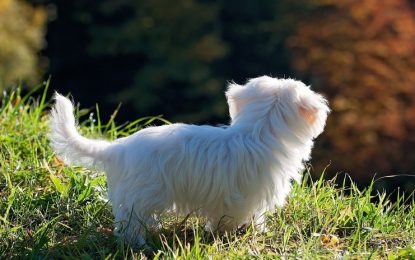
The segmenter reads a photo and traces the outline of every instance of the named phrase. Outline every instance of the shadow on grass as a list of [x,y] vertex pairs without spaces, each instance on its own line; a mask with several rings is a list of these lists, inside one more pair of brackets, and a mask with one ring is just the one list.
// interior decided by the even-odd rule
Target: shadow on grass
[[[33,244],[27,247],[14,256],[32,259],[46,258],[69,259],[91,258],[95,259],[132,258],[144,258],[172,257],[179,255],[192,257],[202,254],[202,252],[193,250],[203,250],[203,247],[210,246],[219,241],[226,249],[226,244],[230,244],[235,238],[245,235],[250,232],[250,228],[243,228],[231,233],[223,233],[206,231],[203,225],[198,222],[197,218],[192,218],[191,220],[182,222],[172,222],[165,224],[162,228],[147,233],[146,245],[139,247],[130,245],[124,242],[113,234],[113,228],[93,226],[84,228],[77,233],[75,229],[69,233],[52,234],[53,227],[37,237],[29,238],[33,241],[26,240],[25,245]],[[55,235],[55,240],[50,237]]]

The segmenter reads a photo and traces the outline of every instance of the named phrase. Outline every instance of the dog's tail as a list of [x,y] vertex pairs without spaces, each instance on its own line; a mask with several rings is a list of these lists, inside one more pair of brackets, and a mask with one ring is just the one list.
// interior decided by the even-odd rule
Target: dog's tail
[[100,162],[103,162],[106,152],[111,143],[107,141],[89,139],[84,137],[79,134],[76,128],[75,118],[73,112],[73,106],[70,100],[63,96],[55,92],[55,103],[51,111],[49,124],[51,132],[49,136],[51,145],[57,155],[61,157],[66,163],[71,164],[73,163],[89,167],[97,165],[98,166]]

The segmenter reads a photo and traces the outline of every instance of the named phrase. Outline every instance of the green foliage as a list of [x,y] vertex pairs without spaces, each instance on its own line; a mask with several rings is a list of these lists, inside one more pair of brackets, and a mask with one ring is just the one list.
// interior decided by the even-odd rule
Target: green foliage
[[162,114],[175,121],[186,121],[195,123],[218,122],[225,123],[228,116],[224,93],[228,80],[244,83],[247,79],[264,74],[283,77],[294,76],[289,67],[289,53],[285,48],[285,41],[296,25],[295,12],[301,13],[308,8],[302,1],[274,1],[270,0],[252,1],[220,1],[214,2],[195,0],[168,1],[164,0],[120,1],[103,0],[98,3],[78,0],[69,1],[39,0],[45,3],[51,3],[58,9],[58,18],[49,24],[48,31],[48,54],[50,58],[50,74],[54,77],[54,82],[60,89],[74,93],[83,104],[91,105],[85,97],[93,95],[101,104],[122,102],[138,115]]
[[21,0],[0,0],[0,91],[21,81],[27,81],[30,83],[37,81],[41,75],[39,51],[44,47],[44,37],[46,21],[46,12],[44,8],[39,7],[35,8]]
[[[252,227],[229,234],[212,234],[203,230],[204,220],[194,216],[178,217],[167,214],[163,215],[161,232],[149,234],[148,247],[136,249],[120,244],[112,234],[113,222],[110,206],[105,197],[106,186],[104,174],[77,167],[64,166],[48,146],[47,133],[48,121],[47,82],[43,95],[36,98],[30,95],[21,97],[19,90],[6,93],[0,105],[0,255],[4,258],[18,257],[23,258],[100,258],[110,259],[151,257],[156,259],[173,258],[185,259],[217,258],[298,258],[305,259],[328,258],[375,258],[406,259],[414,257],[415,231],[415,202],[400,196],[394,204],[383,194],[373,195],[372,186],[362,191],[353,186],[349,188],[334,185],[334,180],[328,181],[319,180],[311,181],[307,172],[301,185],[295,184],[285,207],[267,216],[268,232],[262,233]],[[105,136],[111,139],[129,134],[158,119],[144,118],[133,123],[117,126],[112,122],[115,115],[106,123],[100,122],[99,109],[95,120],[87,110],[77,109],[76,113],[81,117],[81,132],[88,136]]]
[[[191,97],[195,103],[201,102],[210,107],[217,113],[226,113],[222,106],[218,107],[219,100],[213,99],[218,93],[222,93],[223,87],[222,81],[214,80],[214,63],[223,58],[227,51],[227,47],[220,37],[218,10],[218,4],[191,0],[170,1],[166,0],[158,1],[125,1],[121,2],[103,1],[98,7],[99,13],[104,16],[104,20],[118,19],[118,23],[96,23],[91,25],[89,31],[92,41],[88,49],[93,56],[130,56],[137,57],[132,83],[119,94],[119,99],[129,102],[133,102],[138,111],[146,111],[159,107],[164,107],[164,111],[170,112],[178,105],[188,119],[204,119],[213,111],[194,111],[191,105],[186,105],[185,97]],[[119,19],[120,13],[126,13],[123,19]],[[136,96],[140,96],[140,101],[136,101]]]

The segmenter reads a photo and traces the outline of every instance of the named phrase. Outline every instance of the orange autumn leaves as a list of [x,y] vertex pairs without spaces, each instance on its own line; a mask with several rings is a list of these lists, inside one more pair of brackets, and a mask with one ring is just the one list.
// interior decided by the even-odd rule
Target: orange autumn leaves
[[316,155],[321,167],[331,161],[331,168],[337,171],[347,171],[362,178],[371,178],[375,172],[382,175],[405,173],[415,168],[415,11],[415,6],[404,0],[387,0],[383,1],[367,0],[349,0],[347,1],[314,1],[317,8],[313,14],[301,21],[296,32],[288,41],[288,46],[293,52],[293,65],[295,69],[310,76],[314,85],[329,97],[333,111],[326,128],[325,139],[320,144],[321,148]]

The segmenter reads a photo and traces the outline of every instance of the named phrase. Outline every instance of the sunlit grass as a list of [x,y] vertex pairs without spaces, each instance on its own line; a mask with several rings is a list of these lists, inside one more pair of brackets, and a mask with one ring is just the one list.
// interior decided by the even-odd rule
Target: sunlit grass
[[[161,232],[151,234],[148,238],[148,246],[142,249],[132,248],[119,242],[112,234],[113,222],[110,205],[106,199],[106,180],[104,174],[77,167],[64,166],[54,155],[47,141],[48,122],[47,118],[49,102],[46,97],[47,85],[43,94],[32,94],[22,97],[18,90],[4,94],[0,108],[0,258],[5,259],[12,257],[55,258],[67,257],[72,258],[179,258],[194,259],[211,257],[215,259],[224,258],[300,258],[304,259],[353,257],[362,258],[415,258],[415,202],[401,197],[392,204],[384,194],[373,195],[372,186],[362,191],[353,186],[348,188],[336,185],[334,181],[312,180],[307,172],[301,185],[295,185],[285,207],[268,216],[268,232],[262,233],[251,227],[228,234],[214,234],[204,231],[204,221],[193,216],[187,218],[168,215],[163,216]],[[101,122],[98,107],[92,117],[88,110],[76,110],[81,119],[81,132],[87,136],[104,137],[110,139],[131,134],[142,127],[164,119],[150,117],[119,125],[114,122],[116,111],[108,122]]]

